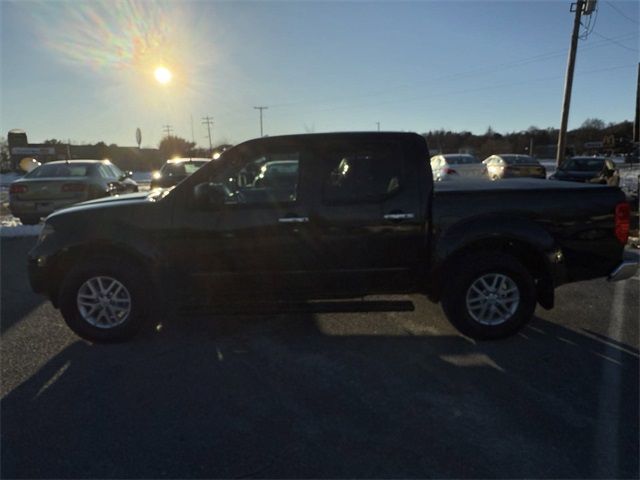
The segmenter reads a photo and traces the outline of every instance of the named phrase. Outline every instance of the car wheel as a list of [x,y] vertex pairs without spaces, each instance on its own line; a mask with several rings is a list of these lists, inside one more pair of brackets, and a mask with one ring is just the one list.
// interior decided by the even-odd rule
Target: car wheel
[[81,337],[94,342],[109,342],[123,340],[133,337],[143,325],[149,310],[148,293],[144,288],[147,283],[142,275],[134,269],[116,258],[92,258],[73,268],[64,279],[60,292],[59,304],[61,312],[68,326]]
[[505,254],[491,253],[480,257],[465,257],[456,262],[447,274],[449,280],[445,283],[442,299],[442,307],[448,319],[460,332],[474,339],[493,339],[506,337],[514,334],[531,319],[536,305],[536,290],[533,278],[527,269],[515,257]]
[[37,217],[19,217],[20,220],[23,225],[35,225],[39,223],[41,218]]

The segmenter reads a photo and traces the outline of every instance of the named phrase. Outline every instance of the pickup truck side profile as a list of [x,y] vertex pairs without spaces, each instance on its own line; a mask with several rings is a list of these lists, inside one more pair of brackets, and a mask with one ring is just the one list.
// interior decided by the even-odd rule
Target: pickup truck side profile
[[[623,253],[629,230],[629,206],[619,188],[530,179],[441,183],[434,191],[427,144],[419,134],[382,132],[292,135],[251,140],[226,151],[219,160],[210,162],[174,188],[86,202],[49,215],[37,244],[27,255],[32,290],[46,294],[74,332],[92,341],[112,341],[132,337],[161,304],[209,304],[259,299],[346,298],[369,294],[424,293],[441,304],[447,317],[463,334],[482,340],[512,335],[532,317],[536,303],[552,309],[555,288],[565,283],[607,276],[614,281],[632,276],[638,265],[624,260]],[[274,166],[266,182],[265,167]]]

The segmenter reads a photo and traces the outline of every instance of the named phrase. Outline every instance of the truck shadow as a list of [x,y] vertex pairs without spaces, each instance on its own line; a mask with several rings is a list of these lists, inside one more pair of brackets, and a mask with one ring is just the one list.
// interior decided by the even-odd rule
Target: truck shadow
[[22,320],[29,313],[45,302],[45,298],[31,293],[28,281],[26,259],[27,253],[35,243],[36,239],[35,238],[1,238],[0,243],[0,260],[1,264],[0,275],[2,313],[0,323],[0,333],[2,334]]
[[475,343],[456,334],[432,328],[430,315],[439,315],[435,307],[401,324],[380,314],[323,316],[307,312],[267,315],[241,315],[191,316],[157,324],[157,329],[131,343],[103,346],[77,341],[66,348],[2,400],[2,477],[194,478],[199,477],[332,477],[581,478],[638,476],[638,351],[537,317],[519,336],[499,342]]

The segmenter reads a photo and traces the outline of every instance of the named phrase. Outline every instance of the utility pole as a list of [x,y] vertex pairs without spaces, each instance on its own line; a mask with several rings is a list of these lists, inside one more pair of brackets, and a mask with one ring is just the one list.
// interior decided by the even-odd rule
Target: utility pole
[[260,114],[260,135],[262,138],[263,134],[263,110],[268,109],[268,107],[266,106],[254,106],[254,110],[255,109],[259,110]]
[[640,62],[638,65],[637,89],[636,94],[636,103],[634,124],[633,137],[633,142],[636,143],[640,142]]
[[209,144],[209,154],[211,157],[212,153],[212,135],[211,131],[213,124],[213,118],[208,116],[202,118],[202,123],[203,125],[207,125]]
[[584,7],[587,2],[586,0],[579,0],[571,6],[575,8],[575,15],[572,36],[565,79],[564,94],[561,123],[558,140],[556,156],[556,163],[558,168],[563,161],[565,153],[566,143],[566,134],[570,105],[572,87],[577,47],[580,26],[580,22]]
[[380,121],[376,122],[377,126],[377,130],[379,133],[380,129],[380,122],[378,122]]
[[166,137],[168,137],[172,135],[173,131],[173,127],[170,125],[163,125],[163,132],[164,132]]

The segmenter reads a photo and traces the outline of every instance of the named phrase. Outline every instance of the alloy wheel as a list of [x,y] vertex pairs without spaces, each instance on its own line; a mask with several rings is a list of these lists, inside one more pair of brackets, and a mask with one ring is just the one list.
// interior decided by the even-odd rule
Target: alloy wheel
[[77,307],[82,318],[92,326],[103,329],[108,329],[116,327],[124,323],[128,318],[131,312],[131,296],[127,288],[120,282],[112,277],[104,276],[97,276],[88,279],[79,288],[77,294]]
[[477,278],[471,285],[467,291],[466,298],[466,305],[469,315],[477,322],[484,325],[494,326],[499,325],[505,322],[514,315],[520,304],[520,292],[516,282],[507,275],[496,273],[489,273]]

